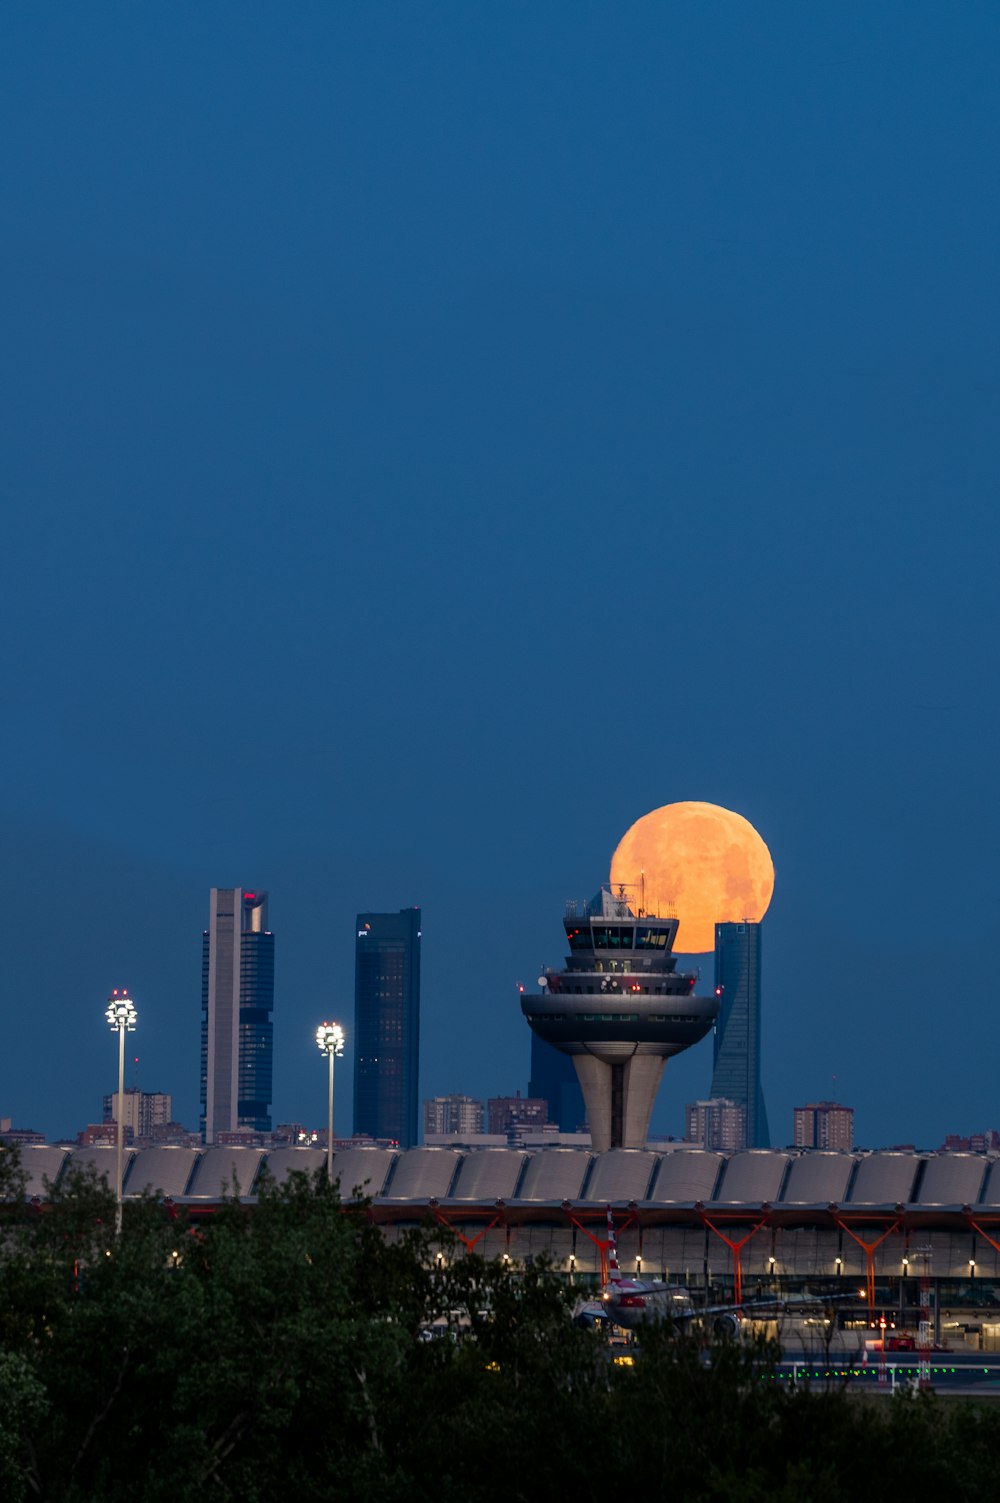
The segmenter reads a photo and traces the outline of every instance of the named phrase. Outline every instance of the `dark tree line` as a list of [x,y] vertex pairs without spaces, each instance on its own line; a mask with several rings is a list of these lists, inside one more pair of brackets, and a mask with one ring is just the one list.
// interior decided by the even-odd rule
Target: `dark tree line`
[[[254,1208],[233,1201],[197,1224],[150,1199],[127,1207],[122,1237],[114,1237],[114,1204],[103,1184],[77,1173],[41,1208],[25,1204],[16,1156],[0,1151],[0,1499],[89,1503],[178,1503],[207,1498],[248,1502],[343,1500],[484,1503],[554,1497],[607,1503],[609,1497],[822,1503],[894,1493],[955,1499],[990,1497],[1000,1452],[1000,1412],[924,1398],[872,1403],[846,1393],[796,1391],[770,1376],[774,1353],[731,1342],[705,1349],[698,1339],[659,1327],[646,1332],[634,1366],[613,1366],[597,1334],[572,1327],[561,1283],[539,1267],[517,1271],[462,1254],[435,1268],[438,1232],[418,1230],[387,1242],[361,1207],[345,1206],[321,1176],[264,1188]],[[462,1340],[424,1340],[428,1321],[459,1310],[467,1313],[468,1333]]]

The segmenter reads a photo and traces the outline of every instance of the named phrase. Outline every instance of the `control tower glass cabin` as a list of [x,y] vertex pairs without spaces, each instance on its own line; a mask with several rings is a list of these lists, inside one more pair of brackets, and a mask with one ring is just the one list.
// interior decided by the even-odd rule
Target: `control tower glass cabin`
[[588,905],[568,904],[564,924],[570,952],[563,970],[548,969],[538,978],[539,992],[521,995],[521,1008],[535,1034],[572,1057],[584,1096],[593,1147],[599,1152],[615,1147],[645,1147],[654,1100],[666,1060],[700,1041],[710,1031],[718,1013],[718,998],[693,996],[696,976],[678,972],[672,951],[679,920],[634,914],[624,896],[603,888]]

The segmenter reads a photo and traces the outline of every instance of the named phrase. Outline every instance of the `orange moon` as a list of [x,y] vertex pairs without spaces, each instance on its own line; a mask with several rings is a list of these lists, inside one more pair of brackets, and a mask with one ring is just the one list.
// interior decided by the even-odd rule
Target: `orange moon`
[[683,954],[715,951],[715,923],[731,921],[760,921],[768,908],[774,889],[774,868],[768,847],[749,821],[737,813],[706,802],[680,802],[660,807],[637,820],[622,838],[612,857],[610,878],[612,890],[624,885],[633,912],[640,906],[655,916],[677,916],[679,924],[675,949]]

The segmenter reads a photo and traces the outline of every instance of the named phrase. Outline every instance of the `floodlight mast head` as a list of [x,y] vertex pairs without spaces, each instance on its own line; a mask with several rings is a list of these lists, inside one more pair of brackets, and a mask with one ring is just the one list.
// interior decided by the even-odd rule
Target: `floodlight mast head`
[[325,1056],[330,1055],[341,1057],[344,1052],[344,1041],[345,1037],[343,1028],[338,1023],[328,1023],[324,1022],[317,1028],[316,1041],[321,1053]]
[[137,1020],[137,1012],[134,1002],[125,988],[114,990],[109,998],[105,1016],[112,1030],[135,1031]]

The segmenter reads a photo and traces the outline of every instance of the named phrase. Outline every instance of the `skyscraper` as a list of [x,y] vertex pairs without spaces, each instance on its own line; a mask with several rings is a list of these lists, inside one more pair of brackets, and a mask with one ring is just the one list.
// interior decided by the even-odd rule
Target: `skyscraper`
[[404,1149],[418,1144],[418,1079],[421,909],[409,907],[396,914],[364,913],[357,915],[354,1041],[354,1133],[397,1141]]
[[760,1026],[761,924],[752,922],[728,922],[716,924],[715,980],[720,1009],[714,1043],[714,1065],[709,1097],[725,1097],[746,1107],[747,1145],[752,1148],[770,1147],[767,1118],[760,1076]]
[[274,936],[267,928],[267,893],[213,887],[210,898],[210,925],[203,938],[201,1085],[201,1134],[207,1145],[215,1142],[217,1134],[245,1127],[258,1131],[271,1130],[270,1108],[272,1095],[273,1033]]
[[572,1057],[562,1052],[533,1032],[531,1036],[530,1075],[528,1090],[529,1097],[546,1099],[550,1119],[558,1123],[560,1131],[566,1133],[577,1132],[585,1120],[586,1111],[578,1076]]

